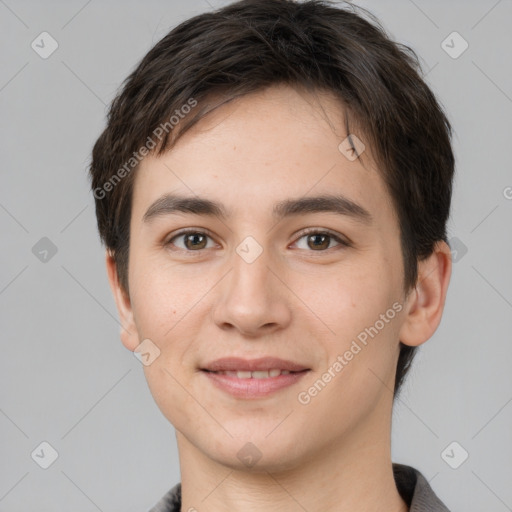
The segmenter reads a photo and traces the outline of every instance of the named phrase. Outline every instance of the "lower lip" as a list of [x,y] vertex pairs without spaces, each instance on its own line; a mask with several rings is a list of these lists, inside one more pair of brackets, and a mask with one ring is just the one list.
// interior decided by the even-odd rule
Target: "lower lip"
[[244,379],[202,370],[202,371],[213,383],[213,384],[222,390],[236,397],[248,399],[265,397],[294,384],[300,380],[310,370],[261,379],[251,378]]

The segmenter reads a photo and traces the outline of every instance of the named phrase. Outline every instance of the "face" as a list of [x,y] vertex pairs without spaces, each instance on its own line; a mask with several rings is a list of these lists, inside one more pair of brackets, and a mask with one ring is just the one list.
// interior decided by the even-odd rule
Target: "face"
[[[404,319],[403,271],[398,220],[381,177],[373,165],[368,144],[361,159],[351,158],[337,147],[346,137],[342,108],[332,96],[299,92],[281,85],[234,101],[212,112],[179,140],[176,146],[162,157],[146,157],[135,178],[132,212],[129,271],[130,296],[124,313],[131,334],[123,333],[123,342],[131,351],[148,338],[158,358],[143,368],[151,391],[161,411],[183,437],[211,459],[233,467],[244,467],[240,449],[261,454],[260,467],[289,469],[316,454],[357,445],[358,436],[379,430],[389,420],[400,331]],[[263,361],[263,368],[281,370],[290,362],[296,365],[289,373],[223,374],[212,370],[250,368],[251,360],[276,357],[286,362]],[[220,358],[242,358],[232,366],[212,366]],[[187,198],[217,203],[217,210],[209,203],[178,202]]]

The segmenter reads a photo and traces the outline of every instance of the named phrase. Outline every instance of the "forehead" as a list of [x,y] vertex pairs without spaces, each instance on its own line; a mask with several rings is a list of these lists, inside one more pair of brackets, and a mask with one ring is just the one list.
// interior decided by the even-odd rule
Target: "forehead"
[[[133,205],[141,219],[148,207],[166,193],[206,197],[224,206],[232,215],[249,216],[268,207],[269,216],[274,214],[276,203],[299,197],[339,194],[381,215],[393,217],[390,198],[380,175],[376,170],[369,145],[365,143],[362,158],[354,158],[353,152],[348,152],[346,116],[342,105],[334,95],[319,91],[313,93],[301,91],[282,84],[231,101],[212,111],[179,138],[175,146],[161,157],[149,156],[144,159],[136,173],[134,188]],[[349,127],[352,139],[364,143],[365,136],[355,128]],[[363,146],[356,142],[356,149],[361,150]]]

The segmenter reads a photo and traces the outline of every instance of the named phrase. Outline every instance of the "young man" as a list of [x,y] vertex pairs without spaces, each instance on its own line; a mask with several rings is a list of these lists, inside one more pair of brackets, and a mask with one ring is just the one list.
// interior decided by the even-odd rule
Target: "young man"
[[421,473],[412,467],[392,463],[390,443],[392,406],[417,348],[433,335],[441,319],[451,271],[451,254],[446,239],[454,163],[450,141],[451,127],[437,101],[420,77],[414,52],[390,40],[376,21],[369,22],[351,6],[344,9],[317,1],[245,0],[196,17],[175,28],[145,56],[111,106],[107,127],[94,146],[91,173],[99,230],[105,244],[108,275],[123,325],[121,340],[128,349],[139,353],[154,400],[176,430],[181,478],[152,511],[366,511],[447,511]]

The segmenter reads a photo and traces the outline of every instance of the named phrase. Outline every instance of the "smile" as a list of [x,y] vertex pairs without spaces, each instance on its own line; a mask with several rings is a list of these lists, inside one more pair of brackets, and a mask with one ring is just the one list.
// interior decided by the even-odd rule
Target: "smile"
[[210,371],[204,370],[200,373],[205,375],[208,379],[215,387],[236,398],[251,399],[265,398],[289,387],[296,383],[307,374],[310,370],[295,371],[275,369],[269,370],[247,371]]
[[266,371],[263,370],[259,371],[221,371],[211,372],[220,375],[226,375],[239,378],[240,379],[247,379],[251,378],[258,379],[265,379],[271,377],[277,377],[280,375],[286,375],[290,373],[297,373],[295,372],[291,372],[288,370],[273,369]]

